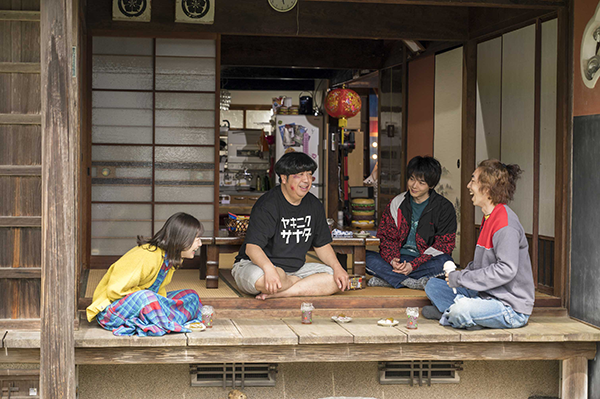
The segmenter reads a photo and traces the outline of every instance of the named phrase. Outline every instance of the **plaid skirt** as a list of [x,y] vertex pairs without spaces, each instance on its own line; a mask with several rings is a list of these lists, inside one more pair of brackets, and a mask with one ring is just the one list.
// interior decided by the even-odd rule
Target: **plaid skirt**
[[134,335],[145,336],[160,336],[172,332],[191,332],[191,330],[185,327],[187,324],[201,321],[200,311],[202,307],[198,294],[193,290],[188,289],[168,292],[166,298],[151,290],[143,290],[132,293],[114,302],[96,316],[99,324],[105,329],[110,330],[117,336],[130,336]]

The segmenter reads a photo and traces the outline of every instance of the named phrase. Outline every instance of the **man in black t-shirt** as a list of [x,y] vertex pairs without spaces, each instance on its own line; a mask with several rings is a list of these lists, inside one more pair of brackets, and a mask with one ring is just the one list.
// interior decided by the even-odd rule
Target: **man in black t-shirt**
[[[330,244],[332,240],[327,223],[323,205],[310,191],[317,164],[305,153],[294,152],[283,155],[275,166],[275,171],[282,183],[262,196],[253,207],[245,240],[233,265],[232,274],[239,288],[248,294],[257,294],[256,299],[264,299],[276,297],[331,295],[348,287],[349,277],[338,261]],[[312,247],[323,264],[315,263],[305,263],[306,254]]]

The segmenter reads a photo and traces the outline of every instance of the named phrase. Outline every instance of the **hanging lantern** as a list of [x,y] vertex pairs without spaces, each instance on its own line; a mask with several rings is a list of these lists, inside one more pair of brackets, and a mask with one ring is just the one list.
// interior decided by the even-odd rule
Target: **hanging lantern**
[[345,87],[331,90],[328,94],[325,101],[325,109],[329,115],[335,118],[339,118],[339,126],[343,127],[347,126],[347,118],[351,118],[360,112],[362,104],[360,97],[356,92],[350,89],[346,89]]

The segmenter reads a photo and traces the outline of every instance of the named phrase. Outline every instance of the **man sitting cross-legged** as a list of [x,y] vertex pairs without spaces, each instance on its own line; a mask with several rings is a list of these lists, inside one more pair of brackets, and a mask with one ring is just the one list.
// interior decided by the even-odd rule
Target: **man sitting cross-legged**
[[[284,155],[275,165],[275,171],[282,183],[262,196],[253,207],[245,240],[232,268],[232,274],[239,288],[247,294],[257,294],[256,299],[282,297],[330,295],[346,289],[349,283],[349,277],[338,261],[330,244],[332,240],[327,223],[323,205],[310,191],[317,164],[305,153],[292,152]],[[305,256],[312,246],[322,263],[305,263]]]
[[391,286],[395,288],[405,287],[423,290],[429,278],[441,274],[445,262],[452,259],[451,255],[454,248],[457,227],[455,210],[451,202],[435,192],[434,188],[439,182],[442,171],[440,163],[435,158],[416,156],[407,165],[407,191],[396,196],[387,206],[382,215],[377,234],[380,239],[380,252],[366,251],[366,268],[368,273],[375,276],[368,281],[368,286]]

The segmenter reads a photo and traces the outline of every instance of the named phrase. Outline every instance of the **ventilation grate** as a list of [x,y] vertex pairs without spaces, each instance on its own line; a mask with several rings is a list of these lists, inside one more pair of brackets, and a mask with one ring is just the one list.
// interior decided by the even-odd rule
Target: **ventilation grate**
[[254,363],[250,364],[240,363],[220,363],[218,364],[194,364],[190,365],[191,381],[191,386],[205,387],[208,386],[222,386],[224,389],[228,387],[241,387],[242,389],[249,386],[255,386],[264,387],[275,386],[278,365],[271,363]]
[[407,384],[411,386],[418,384],[420,386],[426,385],[430,386],[433,383],[458,383],[460,379],[457,372],[462,370],[462,361],[449,362],[437,361],[407,361],[403,362],[379,362],[379,380],[380,384]]

